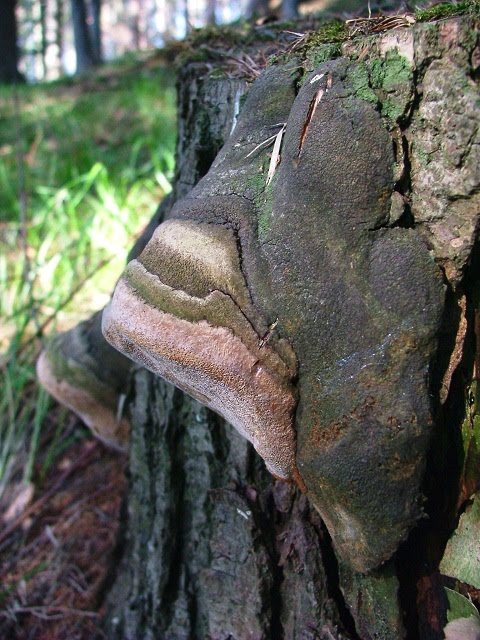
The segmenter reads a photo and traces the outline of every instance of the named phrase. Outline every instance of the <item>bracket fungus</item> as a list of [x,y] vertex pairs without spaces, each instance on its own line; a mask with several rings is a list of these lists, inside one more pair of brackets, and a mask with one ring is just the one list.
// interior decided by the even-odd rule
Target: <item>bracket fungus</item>
[[[441,274],[416,229],[389,226],[389,209],[394,186],[392,141],[376,107],[356,95],[351,62],[342,58],[322,64],[298,87],[297,71],[288,65],[269,68],[251,87],[234,131],[207,174],[187,196],[176,203],[141,255],[128,265],[103,316],[103,334],[113,346],[223,415],[252,442],[274,475],[296,481],[322,515],[341,558],[359,571],[369,571],[390,558],[422,513],[420,488],[431,427],[429,372],[445,296]],[[273,165],[264,141],[276,141]]]
[[128,449],[130,426],[129,421],[122,413],[122,400],[125,396],[125,386],[131,366],[131,362],[106,343],[101,332],[102,312],[98,312],[89,319],[80,323],[69,331],[59,333],[41,353],[36,366],[38,379],[45,389],[58,401],[76,413],[100,440],[107,446],[113,449],[124,451]]
[[295,362],[292,354],[286,350],[287,359],[268,345],[262,346],[256,328],[259,324],[240,269],[236,243],[233,232],[219,225],[174,220],[170,220],[160,226],[139,258],[130,262],[116,289],[111,303],[104,313],[104,335],[116,348],[174,384],[219,413],[251,441],[273,474],[284,479],[290,478],[295,468],[295,436],[293,428],[293,415],[296,403],[295,392],[291,380],[295,373]]

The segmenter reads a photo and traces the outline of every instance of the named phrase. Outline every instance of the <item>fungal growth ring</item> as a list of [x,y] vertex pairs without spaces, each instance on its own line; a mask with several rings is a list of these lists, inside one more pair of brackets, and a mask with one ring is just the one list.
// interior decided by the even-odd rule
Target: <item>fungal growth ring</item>
[[[265,329],[255,312],[241,271],[233,232],[222,226],[190,221],[168,220],[160,226],[139,258],[130,262],[115,291],[111,305],[104,312],[104,332],[107,339],[125,354],[171,382],[220,414],[254,445],[272,473],[283,479],[291,478],[295,468],[295,437],[293,418],[296,401],[295,390],[291,381],[295,373],[293,353],[288,353],[290,364],[270,345],[262,345],[258,329]],[[121,317],[115,312],[122,308]]]
[[[340,58],[317,67],[299,88],[294,66],[270,67],[251,88],[234,131],[207,174],[189,194],[175,205],[139,257],[129,263],[103,316],[103,334],[115,348],[170,381],[225,417],[252,443],[274,476],[296,481],[322,515],[340,556],[359,571],[368,571],[390,558],[422,513],[420,489],[431,424],[428,385],[429,368],[445,297],[440,273],[417,231],[389,225],[394,161],[390,136],[375,106],[357,96],[350,61]],[[273,140],[273,150],[263,142]]]

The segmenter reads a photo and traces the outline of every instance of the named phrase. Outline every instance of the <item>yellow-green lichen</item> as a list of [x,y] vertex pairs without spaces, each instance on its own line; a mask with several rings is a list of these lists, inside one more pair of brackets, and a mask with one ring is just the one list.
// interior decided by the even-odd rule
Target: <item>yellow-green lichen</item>
[[375,88],[382,89],[387,92],[395,90],[401,85],[405,83],[410,83],[412,79],[412,66],[405,56],[400,55],[397,49],[388,50],[384,58],[376,58],[371,61],[370,74],[372,86]]
[[352,65],[348,80],[354,92],[355,96],[367,102],[374,104],[378,104],[378,97],[370,85],[370,80],[367,68],[364,63],[361,62],[354,65]]
[[408,59],[400,54],[397,49],[390,49],[383,58],[373,58],[369,63],[370,85],[378,96],[381,104],[381,111],[382,115],[393,122],[397,122],[406,112],[413,97],[413,68]]
[[387,51],[384,57],[372,57],[366,61],[357,62],[352,64],[348,75],[347,82],[354,96],[379,107],[382,116],[393,123],[399,121],[407,111],[413,97],[413,69],[407,58],[401,55],[396,48]]

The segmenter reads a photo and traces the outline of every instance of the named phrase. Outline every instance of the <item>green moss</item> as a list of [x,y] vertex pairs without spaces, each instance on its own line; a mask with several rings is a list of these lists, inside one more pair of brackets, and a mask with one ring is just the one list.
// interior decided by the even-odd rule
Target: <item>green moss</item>
[[474,380],[467,391],[466,416],[462,426],[463,454],[463,482],[465,486],[472,487],[476,487],[480,479],[480,386],[476,380]]
[[215,80],[220,80],[224,79],[228,77],[225,69],[221,68],[222,67],[217,67],[212,70],[208,76],[210,79]]
[[348,35],[344,22],[336,20],[322,25],[318,30],[310,32],[306,35],[303,45],[297,49],[298,53],[304,60],[304,67],[307,73],[327,60],[338,57],[341,53],[341,43],[347,39]]
[[308,35],[307,39],[306,46],[317,46],[321,44],[338,43],[344,42],[348,36],[348,29],[343,21],[336,20],[326,23],[317,30]]
[[345,41],[348,37],[348,32],[343,21],[335,20],[325,23],[316,30],[307,32],[293,52],[288,50],[286,53],[277,53],[270,56],[268,64],[284,64],[295,56],[301,61],[303,61],[303,67],[307,73],[323,62],[338,57],[341,53],[341,43]]
[[275,175],[269,185],[266,185],[266,179],[268,167],[264,165],[264,171],[260,172],[256,175],[252,176],[247,179],[248,188],[252,191],[252,195],[255,202],[258,213],[258,224],[257,231],[260,242],[266,242],[270,231],[274,186],[276,178]]
[[478,16],[480,15],[480,2],[477,0],[466,0],[466,1],[455,3],[440,3],[424,9],[419,9],[414,13],[416,21],[430,21],[462,14],[467,13]]
[[347,81],[355,97],[379,107],[382,114],[386,119],[395,122],[402,118],[407,109],[412,97],[412,87],[413,71],[408,59],[398,53],[397,49],[388,50],[385,57],[374,57],[367,62],[361,62],[351,65]]
[[384,639],[403,637],[400,611],[399,607],[398,594],[399,585],[393,562],[388,562],[380,568],[368,574],[357,573],[341,561],[339,562],[340,582],[346,601],[352,609],[357,625],[358,630],[364,638],[362,631],[368,628],[371,638]]
[[398,102],[394,99],[385,99],[381,106],[381,112],[383,116],[387,118],[393,122],[397,122],[401,118],[404,113],[404,105]]
[[185,40],[185,43],[194,49],[204,45],[211,47],[224,46],[227,48],[234,46],[242,46],[247,45],[259,40],[270,40],[274,37],[268,31],[262,30],[255,30],[254,25],[246,21],[240,21],[234,24],[221,26],[211,25],[199,29],[195,29],[191,31]]
[[262,205],[259,209],[258,218],[258,237],[261,243],[267,240],[270,232],[273,194],[273,185],[275,177],[270,184],[265,189],[263,193],[263,201]]
[[184,40],[169,47],[173,50],[173,56],[177,69],[191,62],[218,61],[223,53],[230,52],[234,49],[244,49],[257,43],[274,40],[275,34],[273,30],[256,29],[252,23],[243,20],[226,26],[218,26],[212,25],[199,29],[192,30]]
[[323,44],[325,45],[320,45],[313,48],[308,51],[305,57],[304,67],[307,73],[311,71],[328,60],[337,58],[341,53],[341,48],[339,44]]

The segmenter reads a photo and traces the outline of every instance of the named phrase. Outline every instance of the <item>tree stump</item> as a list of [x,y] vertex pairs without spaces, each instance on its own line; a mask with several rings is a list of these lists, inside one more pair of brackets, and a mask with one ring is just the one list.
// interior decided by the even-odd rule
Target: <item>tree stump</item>
[[[172,196],[158,220],[182,219],[201,200],[233,194],[249,201],[255,214],[253,250],[242,251],[253,281],[263,267],[254,261],[266,258],[281,327],[272,322],[263,340],[289,340],[297,356],[296,463],[307,489],[273,478],[254,449],[227,421],[142,367],[133,372],[129,405],[132,423],[128,516],[120,563],[108,598],[107,637],[121,639],[360,639],[442,638],[447,619],[444,588],[452,581],[441,574],[438,566],[461,509],[478,487],[480,459],[473,444],[480,428],[473,419],[476,409],[476,339],[479,329],[480,133],[478,123],[480,46],[476,19],[464,16],[326,43],[310,35],[281,56],[253,83],[239,72],[241,55],[255,53],[260,45],[245,44],[235,64],[189,61],[179,70],[177,172]],[[253,284],[263,314],[273,321],[276,314],[261,286]],[[212,225],[214,213],[200,214]]]

